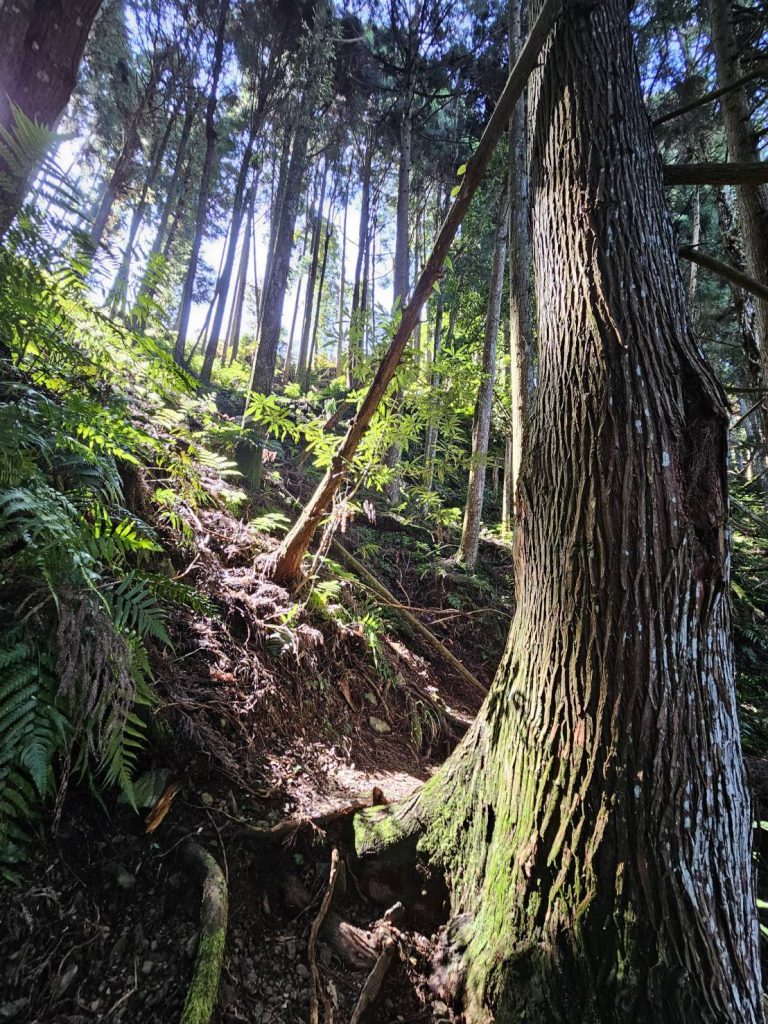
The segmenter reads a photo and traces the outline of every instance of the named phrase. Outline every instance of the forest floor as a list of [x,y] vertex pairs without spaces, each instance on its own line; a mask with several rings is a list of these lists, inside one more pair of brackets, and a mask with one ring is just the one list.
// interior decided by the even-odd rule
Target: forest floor
[[[211,615],[185,609],[168,624],[174,647],[153,652],[153,670],[160,701],[150,712],[157,726],[155,742],[143,761],[136,789],[140,813],[121,801],[100,807],[84,780],[71,780],[55,828],[45,828],[19,886],[6,893],[0,947],[0,1021],[88,1022],[92,1021],[159,1022],[179,1020],[193,970],[201,901],[200,882],[189,875],[179,854],[191,837],[215,857],[226,876],[231,910],[215,1022],[306,1022],[311,989],[308,937],[328,883],[331,849],[338,847],[344,869],[315,956],[338,1021],[349,1020],[372,963],[362,953],[357,968],[340,920],[369,932],[391,904],[402,901],[406,917],[395,932],[397,956],[366,1022],[452,1020],[451,1010],[431,994],[425,983],[440,924],[446,919],[445,892],[439,879],[371,876],[351,855],[349,808],[405,798],[446,758],[479,707],[482,696],[353,578],[320,579],[297,599],[254,572],[254,559],[277,542],[219,506],[188,514],[186,544],[167,537],[177,575],[212,601]],[[341,538],[486,686],[502,653],[511,608],[511,553],[503,544],[484,543],[482,572],[469,575],[449,558],[454,541],[373,513],[346,525]],[[249,513],[294,515],[284,493],[269,484]],[[282,479],[297,495],[312,484],[285,465]],[[131,487],[135,510],[145,514],[146,479]],[[146,821],[152,810],[159,823],[149,832]],[[219,479],[209,480],[211,490],[228,486]]]

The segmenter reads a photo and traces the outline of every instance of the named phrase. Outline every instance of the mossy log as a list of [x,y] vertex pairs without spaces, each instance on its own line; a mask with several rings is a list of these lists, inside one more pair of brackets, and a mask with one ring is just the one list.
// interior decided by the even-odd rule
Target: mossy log
[[200,917],[200,931],[193,977],[179,1024],[209,1024],[216,1001],[226,937],[228,914],[228,896],[226,880],[216,860],[198,844],[189,841],[183,849],[183,858],[187,864],[203,882],[203,887]]

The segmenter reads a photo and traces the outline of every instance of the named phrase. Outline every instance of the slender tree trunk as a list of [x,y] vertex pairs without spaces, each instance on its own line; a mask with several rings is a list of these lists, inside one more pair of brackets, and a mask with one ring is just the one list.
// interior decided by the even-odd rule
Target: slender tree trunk
[[178,115],[178,104],[169,117],[164,130],[157,142],[150,166],[146,175],[138,203],[132,213],[128,234],[121,261],[106,303],[111,307],[124,306],[127,294],[135,243],[148,205],[149,190],[154,184],[161,167],[172,131]]
[[312,48],[305,90],[303,94],[286,179],[286,185],[276,232],[273,259],[263,293],[263,311],[258,352],[253,375],[252,390],[265,395],[272,391],[291,256],[293,248],[295,224],[307,165],[307,148],[313,124],[313,114],[325,67],[325,52],[322,44],[326,34],[328,7],[326,0],[318,0],[313,29]]
[[125,135],[111,174],[103,190],[90,233],[90,246],[95,253],[101,244],[116,201],[122,196],[128,184],[141,143],[140,131],[147,108],[155,92],[160,72],[159,62],[155,62],[152,66],[147,84],[125,130]]
[[[504,532],[509,533],[514,517],[517,485],[522,457],[527,412],[531,394],[532,327],[530,270],[531,258],[529,195],[525,101],[523,96],[516,106],[510,123],[509,160],[508,173],[510,202],[509,231],[510,408],[511,414],[507,444],[509,451],[505,459],[505,470],[508,475],[504,485],[505,502],[502,511],[502,525]],[[514,64],[524,40],[523,27],[523,0],[510,0],[508,10],[509,46],[510,65]]]
[[[29,0],[16,0],[0,5],[0,128],[13,139],[17,139],[16,124],[12,109],[13,104],[29,119],[51,129],[55,128],[75,86],[81,60],[90,31],[101,5],[100,0]],[[24,201],[30,176],[44,154],[30,152],[25,174],[19,175],[0,159],[0,173],[8,179],[8,186],[0,190],[0,238],[4,235]]]
[[342,373],[343,353],[345,296],[347,224],[349,200],[349,178],[348,176],[344,197],[344,212],[342,226],[342,236],[341,259],[339,287],[338,328],[336,358],[336,373],[338,377]]
[[[740,185],[737,189],[737,206],[740,230],[743,238],[746,273],[764,285],[768,285],[768,185]],[[721,97],[720,101],[727,143],[729,162],[748,164],[757,163],[759,159],[757,137],[751,124],[746,95],[743,87],[731,91]],[[728,0],[709,0],[711,31],[719,87],[723,87],[741,77],[741,67]],[[754,331],[759,351],[763,379],[768,381],[768,300],[755,299]]]
[[[412,115],[409,103],[407,109],[403,112],[400,130],[400,150],[398,170],[398,185],[396,219],[396,241],[393,276],[393,311],[401,310],[407,299],[409,291],[409,263],[410,259],[409,238],[410,178],[412,151]],[[385,492],[388,500],[394,504],[400,500],[401,488],[401,480],[399,466],[401,455],[400,445],[394,442],[387,451],[385,461],[392,474],[390,480],[385,486]]]
[[[239,345],[243,311],[248,275],[256,190],[254,183],[245,199],[246,220],[238,270],[230,317],[225,339],[221,360],[224,366],[229,346],[235,351]],[[213,327],[210,335],[213,336]]]
[[329,245],[332,229],[331,213],[329,210],[325,233],[322,258],[319,276],[315,311],[311,342],[304,381],[303,390],[308,390],[310,371],[317,366],[318,351],[317,347],[322,300],[326,271]]
[[207,102],[205,124],[206,144],[197,203],[194,234],[187,272],[182,292],[178,332],[174,349],[174,359],[179,365],[183,364],[186,339],[191,311],[194,286],[202,240],[207,222],[209,197],[214,153],[216,141],[215,116],[218,98],[218,87],[223,61],[224,43],[230,0],[221,0],[214,51],[211,86]]
[[[701,230],[701,215],[700,192],[699,187],[695,187],[693,197],[692,233],[691,240],[692,247],[695,248],[700,244]],[[689,305],[692,305],[695,299],[697,286],[697,275],[698,267],[695,262],[691,262],[688,287],[688,299]]]
[[361,176],[361,205],[358,236],[358,245],[354,279],[348,343],[348,362],[347,369],[348,385],[351,390],[359,384],[358,368],[362,355],[362,342],[364,327],[363,311],[365,303],[362,281],[369,233],[370,211],[371,178],[373,151],[373,129],[369,127],[366,139],[366,145]]
[[507,247],[508,219],[507,201],[503,201],[499,211],[495,239],[486,315],[480,384],[474,410],[471,463],[461,540],[456,559],[465,562],[468,569],[474,570],[477,561],[485,484],[488,445],[489,441],[496,365],[496,357]]
[[165,200],[148,258],[137,298],[137,307],[143,298],[152,299],[156,290],[155,276],[158,259],[162,252],[172,214],[177,209],[179,198],[183,191],[185,162],[193,124],[199,108],[198,102],[189,102],[182,126],[173,169]]
[[[282,379],[284,383],[290,379],[291,371],[291,362],[295,331],[301,300],[301,289],[304,278],[300,278],[297,283],[297,288],[288,341]],[[305,292],[305,303],[306,301],[306,290]]]
[[[251,123],[236,182],[233,200],[232,227],[229,244],[219,281],[219,292],[201,373],[201,381],[206,384],[210,382],[216,350],[219,343],[229,294],[231,278],[235,260],[238,239],[244,213],[250,209],[250,199],[246,194],[246,184],[249,173],[257,129],[255,111]],[[256,185],[255,180],[250,189],[255,189]]]
[[726,463],[728,418],[725,398],[692,333],[655,147],[636,74],[625,0],[603,0],[588,7],[568,1],[531,82],[533,232],[540,375],[518,489],[515,614],[505,655],[481,713],[450,760],[406,806],[367,814],[358,824],[359,850],[383,847],[389,837],[420,835],[419,850],[443,866],[451,885],[455,961],[468,1020],[570,1024],[757,1024],[763,1020],[751,855],[751,818],[739,743],[729,616]]
[[297,378],[304,386],[308,370],[308,352],[310,337],[314,296],[319,266],[323,221],[323,213],[329,164],[329,160],[325,160],[316,209],[313,216],[313,223],[311,255],[305,301],[303,322],[297,364]]

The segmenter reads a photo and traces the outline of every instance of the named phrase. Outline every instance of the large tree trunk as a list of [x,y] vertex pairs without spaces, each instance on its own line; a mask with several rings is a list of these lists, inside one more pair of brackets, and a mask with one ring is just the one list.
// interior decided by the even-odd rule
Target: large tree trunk
[[477,561],[485,485],[487,455],[490,432],[496,364],[496,356],[507,246],[508,216],[506,200],[500,208],[495,236],[493,257],[486,314],[482,363],[482,374],[474,411],[471,463],[462,533],[457,559],[465,562],[469,570],[474,570]]
[[[768,285],[768,185],[739,185],[737,189],[737,205],[740,229],[744,244],[745,269],[747,274],[764,285]],[[745,90],[742,86],[725,94],[720,101],[727,143],[729,161],[747,164],[759,162],[757,137],[751,123]],[[709,0],[711,31],[719,86],[723,87],[741,77],[741,68],[728,0]],[[763,380],[768,380],[768,301],[755,298],[754,331],[760,355]],[[768,417],[768,407],[764,415]]]
[[[530,243],[528,170],[526,153],[525,102],[523,97],[516,106],[510,122],[509,164],[508,173],[510,202],[509,229],[510,374],[509,378],[511,419],[509,423],[502,500],[502,525],[504,532],[509,532],[514,517],[515,495],[522,457],[524,432],[530,395],[530,372],[532,345],[532,331],[530,266],[531,262]],[[514,64],[524,40],[522,10],[524,0],[510,0],[508,14],[510,67]]]
[[728,589],[726,454],[728,416],[723,394],[693,337],[662,189],[662,175],[637,79],[625,0],[605,0],[588,6],[569,0],[543,52],[531,89],[533,245],[539,332],[540,381],[529,424],[517,496],[516,611],[505,655],[483,709],[455,754],[406,807],[367,814],[357,823],[360,850],[420,831],[420,849],[445,869],[452,895],[453,939],[464,969],[463,997],[470,1021],[522,1022],[584,1024],[755,1024],[763,1020],[751,857],[751,822],[736,719]]
[[174,360],[180,365],[184,363],[185,347],[191,311],[195,280],[203,235],[207,224],[208,205],[216,139],[215,119],[218,97],[218,85],[222,67],[225,35],[230,0],[221,0],[214,51],[211,85],[206,108],[205,128],[206,136],[206,146],[198,194],[193,241],[181,298],[178,330],[174,350]]
[[[16,137],[15,120],[11,106],[16,105],[26,117],[49,128],[55,127],[68,102],[75,85],[82,55],[93,23],[101,5],[100,0],[16,0],[0,5],[0,128]],[[20,174],[0,160],[0,174],[9,178],[8,186],[0,190],[0,238],[6,232],[23,202],[28,182],[39,154],[30,154],[29,166]]]

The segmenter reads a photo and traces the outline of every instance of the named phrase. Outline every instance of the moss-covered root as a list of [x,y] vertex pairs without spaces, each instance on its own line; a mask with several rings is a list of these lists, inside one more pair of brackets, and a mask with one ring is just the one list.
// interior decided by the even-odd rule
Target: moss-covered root
[[228,915],[228,896],[225,878],[215,859],[195,842],[189,842],[184,846],[183,857],[189,866],[203,881],[203,887],[200,917],[200,930],[194,972],[182,1014],[180,1024],[208,1024],[216,1002],[222,961],[225,946]]
[[386,854],[388,858],[397,859],[402,856],[412,859],[416,841],[423,831],[423,824],[419,813],[422,802],[423,789],[421,788],[400,804],[377,806],[365,809],[356,814],[353,821],[355,853],[359,856],[381,856]]

